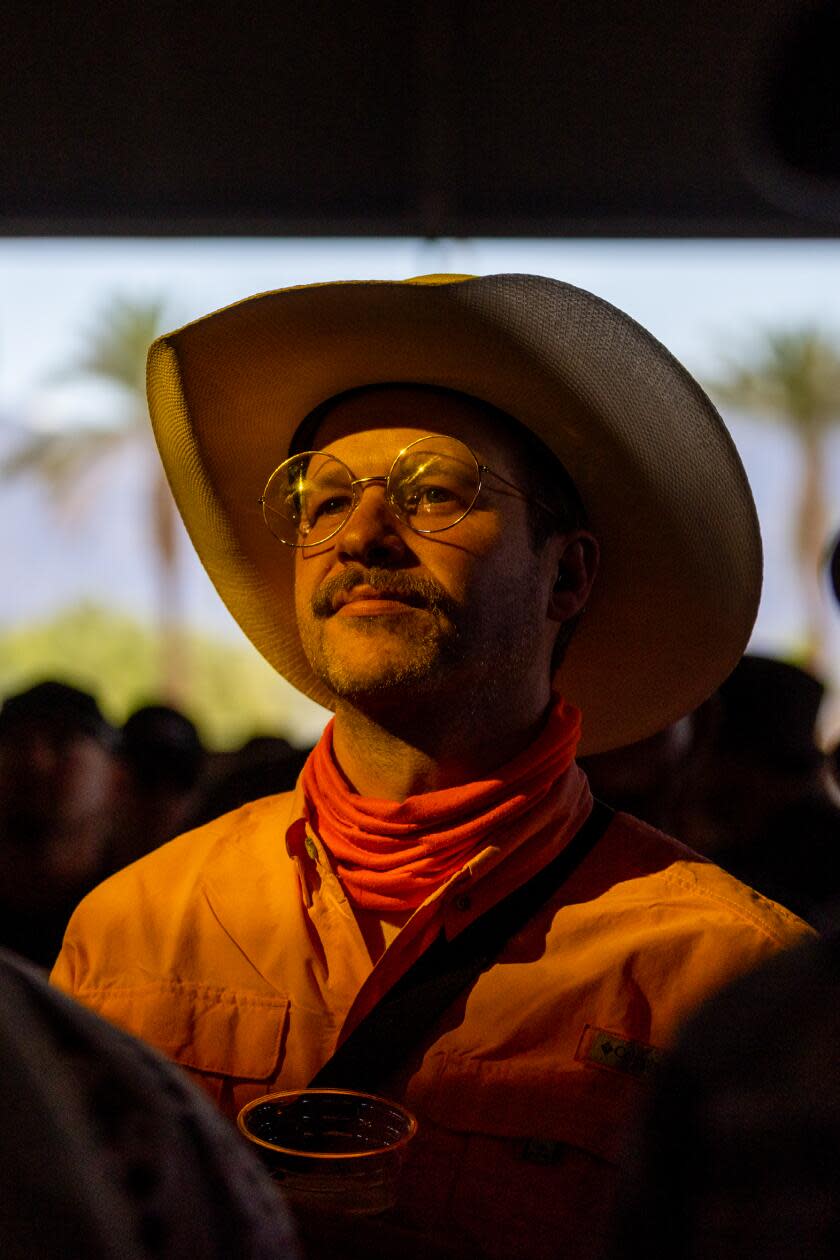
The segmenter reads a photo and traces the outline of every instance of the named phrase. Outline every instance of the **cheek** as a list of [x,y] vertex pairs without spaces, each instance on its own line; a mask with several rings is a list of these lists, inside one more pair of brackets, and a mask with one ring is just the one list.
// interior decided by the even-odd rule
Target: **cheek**
[[295,566],[294,591],[294,601],[295,609],[298,620],[311,611],[311,599],[317,584],[313,569],[314,561],[307,562],[301,558],[296,557]]
[[474,563],[479,580],[521,587],[527,597],[541,565],[522,532],[498,528],[482,540],[485,545],[475,554]]
[[300,574],[296,571],[294,587],[294,605],[296,617],[299,622],[306,603],[304,592],[304,584]]
[[503,620],[507,618],[518,627],[532,619],[547,602],[550,585],[547,567],[527,544],[508,538],[494,552],[483,557],[477,562],[474,580],[476,591],[488,616]]
[[315,646],[316,639],[312,636],[321,636],[325,623],[313,612],[313,599],[331,570],[331,562],[323,562],[319,557],[305,558],[296,558],[293,599],[295,618],[298,634],[306,651]]
[[488,574],[504,566],[508,540],[500,522],[488,513],[473,512],[449,534],[443,532],[438,537],[413,535],[413,549],[421,565],[447,587],[464,589],[483,584]]

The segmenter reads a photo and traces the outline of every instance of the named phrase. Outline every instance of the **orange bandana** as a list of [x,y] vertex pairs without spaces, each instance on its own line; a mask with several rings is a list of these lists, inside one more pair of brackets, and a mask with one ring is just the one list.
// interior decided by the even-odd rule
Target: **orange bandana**
[[532,745],[486,780],[406,798],[402,803],[362,797],[353,791],[334,759],[331,721],[304,766],[302,782],[314,827],[333,858],[335,868],[350,898],[361,908],[384,912],[416,908],[436,889],[490,843],[498,843],[512,823],[519,827],[542,803],[558,779],[572,764],[580,736],[581,716],[577,708],[558,697],[544,729]]

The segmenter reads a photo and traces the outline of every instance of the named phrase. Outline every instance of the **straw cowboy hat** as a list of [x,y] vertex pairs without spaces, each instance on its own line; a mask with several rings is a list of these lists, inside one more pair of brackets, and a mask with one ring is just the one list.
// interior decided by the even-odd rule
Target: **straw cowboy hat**
[[554,684],[583,710],[583,752],[599,751],[643,738],[689,711],[710,694],[740,659],[756,615],[761,583],[761,545],[755,510],[744,470],[724,424],[702,389],[659,342],[621,311],[586,291],[552,279],[516,274],[479,277],[433,276],[402,282],[341,282],[291,288],[250,297],[156,340],[148,355],[148,389],[152,421],[167,475],[193,544],[229,611],[264,657],[297,688],[329,708],[332,697],[313,675],[302,651],[294,618],[292,550],[275,541],[263,522],[259,501],[267,476],[287,456],[290,439],[301,420],[319,403],[351,387],[397,381],[435,384],[471,394],[515,416],[556,453],[575,481],[603,554],[594,592]]

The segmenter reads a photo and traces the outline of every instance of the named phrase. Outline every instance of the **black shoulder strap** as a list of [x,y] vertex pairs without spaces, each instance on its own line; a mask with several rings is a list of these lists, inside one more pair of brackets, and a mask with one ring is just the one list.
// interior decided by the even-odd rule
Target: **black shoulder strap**
[[356,1027],[312,1080],[310,1086],[374,1090],[407,1056],[422,1037],[501,952],[507,942],[519,931],[564,883],[605,832],[614,811],[597,799],[585,823],[557,857],[525,884],[513,892],[449,942],[442,932]]

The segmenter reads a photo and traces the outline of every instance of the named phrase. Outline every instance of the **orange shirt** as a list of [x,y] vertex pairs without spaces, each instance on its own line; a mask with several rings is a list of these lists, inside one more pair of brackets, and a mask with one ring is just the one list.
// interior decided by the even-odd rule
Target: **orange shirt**
[[[617,815],[600,841],[555,897],[509,945],[451,1012],[418,1043],[417,1055],[382,1087],[413,1109],[422,1123],[403,1177],[400,1218],[407,1227],[437,1234],[469,1256],[582,1258],[595,1255],[614,1191],[623,1145],[657,1052],[671,1043],[677,1023],[707,994],[776,951],[812,933],[802,922],[657,831],[625,815]],[[558,850],[557,817],[585,819],[592,802],[584,775],[573,765],[533,834],[509,852],[488,847],[418,908],[375,963],[323,845],[305,821],[301,790],[252,803],[166,845],[106,881],[83,901],[72,919],[52,979],[83,1002],[151,1043],[188,1069],[232,1117],[247,1100],[273,1089],[306,1085],[340,1040],[441,929],[452,936],[551,859]]]

